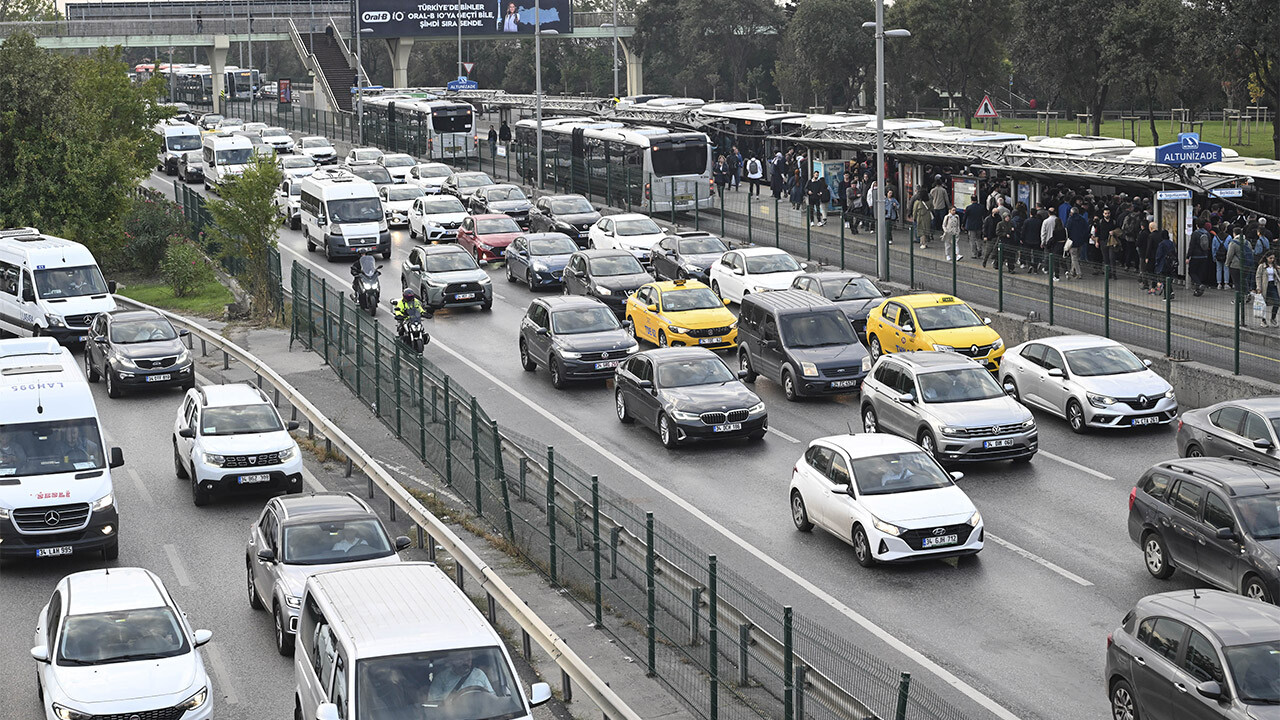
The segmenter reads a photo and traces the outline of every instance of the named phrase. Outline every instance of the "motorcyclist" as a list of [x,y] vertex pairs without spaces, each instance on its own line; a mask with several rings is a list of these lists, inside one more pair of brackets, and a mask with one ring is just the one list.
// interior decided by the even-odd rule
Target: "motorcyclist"
[[401,299],[395,305],[393,309],[393,314],[397,322],[398,329],[415,309],[420,315],[427,316],[427,314],[412,288],[405,288]]
[[359,280],[363,275],[374,275],[377,268],[371,255],[367,254],[360,254],[350,267],[350,272],[353,278],[352,284],[353,292],[358,296],[360,291]]

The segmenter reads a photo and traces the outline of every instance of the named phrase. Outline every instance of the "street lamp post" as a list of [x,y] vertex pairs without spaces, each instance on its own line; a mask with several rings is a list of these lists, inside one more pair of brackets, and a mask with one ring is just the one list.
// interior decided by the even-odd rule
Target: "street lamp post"
[[613,98],[619,98],[619,77],[618,54],[618,5],[617,0],[613,0],[613,15],[612,19],[613,47]]
[[371,28],[359,28],[359,3],[357,2],[356,12],[358,21],[357,25],[356,40],[357,72],[356,104],[357,124],[357,135],[358,145],[363,146],[363,86],[367,79],[364,74],[361,51],[361,34],[374,32]]
[[877,261],[877,275],[882,279],[887,278],[889,265],[889,254],[886,231],[886,184],[884,138],[884,117],[885,113],[884,92],[885,87],[884,72],[884,41],[886,37],[903,38],[912,36],[909,30],[902,29],[884,30],[884,0],[876,0],[876,21],[863,23],[863,27],[874,29],[875,33],[876,67],[876,154],[877,160],[875,205],[874,210],[876,233]]
[[543,189],[543,178],[544,174],[543,159],[542,91],[540,40],[541,33],[540,14],[540,0],[535,0],[535,90],[536,102],[535,112],[536,118],[536,151],[535,160],[538,170],[538,188]]
[[[462,49],[462,5],[461,0],[458,0],[456,13],[457,19],[457,76],[464,76],[464,71]],[[498,17],[501,18],[500,12]]]

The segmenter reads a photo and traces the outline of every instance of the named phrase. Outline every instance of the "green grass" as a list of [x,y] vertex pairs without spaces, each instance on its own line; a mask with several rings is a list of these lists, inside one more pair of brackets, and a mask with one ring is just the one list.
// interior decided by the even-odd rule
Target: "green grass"
[[184,314],[206,317],[222,317],[225,305],[234,300],[232,293],[215,279],[206,284],[189,296],[178,298],[174,296],[171,289],[166,284],[150,281],[122,281],[118,294],[134,300],[167,310]]
[[[1199,129],[1202,139],[1234,150],[1242,156],[1275,159],[1272,142],[1272,123],[1254,123],[1251,139],[1247,133],[1243,138],[1251,143],[1247,145],[1235,145],[1234,125],[1230,140],[1223,131],[1223,123],[1219,121],[1204,121]],[[999,119],[996,129],[1006,132],[1015,132],[1033,136],[1045,132],[1042,124],[1038,130],[1035,118]],[[1129,123],[1116,120],[1102,122],[1099,135],[1106,137],[1125,137],[1129,139]],[[1179,131],[1176,122],[1171,132],[1169,120],[1155,120],[1161,145],[1176,140]],[[1061,136],[1077,132],[1075,117],[1060,116],[1056,126],[1056,133],[1051,125],[1048,135]],[[1144,116],[1140,123],[1140,134],[1138,143],[1141,147],[1155,144],[1150,132],[1150,124]],[[1082,122],[1080,129],[1081,134],[1091,134]],[[974,128],[983,128],[980,120],[974,119]]]

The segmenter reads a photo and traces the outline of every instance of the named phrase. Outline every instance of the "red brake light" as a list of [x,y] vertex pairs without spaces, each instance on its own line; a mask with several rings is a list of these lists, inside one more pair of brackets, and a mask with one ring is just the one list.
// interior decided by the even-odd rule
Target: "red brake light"
[[1110,649],[1113,643],[1113,638],[1111,633],[1110,632],[1107,636],[1107,648]]
[[1136,497],[1136,492],[1137,488],[1136,487],[1132,488],[1129,497],[1129,509],[1132,511]]
[[1183,425],[1183,421],[1180,417],[1179,419],[1177,429],[1178,432],[1181,432]]

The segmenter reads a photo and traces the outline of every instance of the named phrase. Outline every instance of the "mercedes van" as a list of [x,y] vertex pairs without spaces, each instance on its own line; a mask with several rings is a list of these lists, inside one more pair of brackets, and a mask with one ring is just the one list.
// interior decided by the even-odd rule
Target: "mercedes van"
[[468,597],[435,563],[414,562],[331,570],[309,576],[304,586],[294,658],[296,683],[295,717],[322,720],[365,717],[408,718],[502,718],[512,720],[532,720],[532,709],[551,699],[547,683],[534,683],[527,699],[503,640]]
[[0,558],[45,558],[100,552],[107,561],[118,556],[119,521],[110,471],[124,463],[119,447],[107,452],[91,390],[70,352],[48,337],[0,340],[0,389],[4,410],[0,415]]
[[19,336],[50,336],[65,344],[79,344],[85,342],[91,322],[98,313],[117,309],[113,297],[114,283],[105,281],[92,253],[81,243],[42,234],[35,228],[0,229],[0,330]]
[[252,140],[245,136],[218,132],[204,135],[202,139],[202,152],[205,168],[205,188],[213,191],[233,177],[243,172],[253,162],[255,153]]
[[201,145],[201,133],[199,128],[192,124],[171,119],[160,122],[153,128],[160,141],[157,157],[157,169],[171,176],[177,175],[179,159],[184,153],[200,149]]
[[377,252],[385,259],[391,258],[391,237],[378,189],[375,185],[344,170],[319,170],[312,175],[302,179],[299,203],[301,224],[308,251],[313,252],[319,247],[329,260]]

